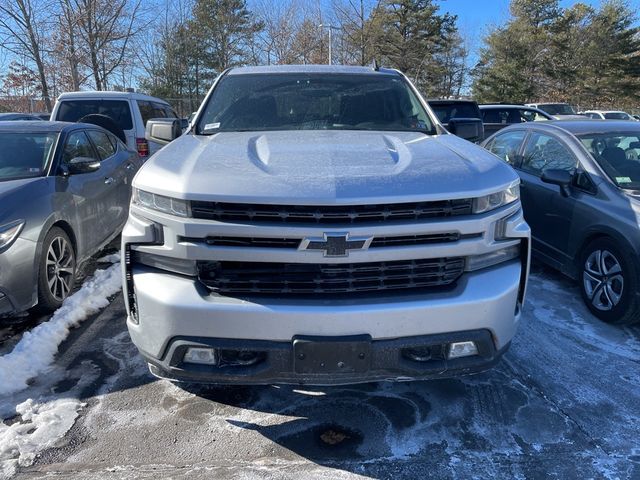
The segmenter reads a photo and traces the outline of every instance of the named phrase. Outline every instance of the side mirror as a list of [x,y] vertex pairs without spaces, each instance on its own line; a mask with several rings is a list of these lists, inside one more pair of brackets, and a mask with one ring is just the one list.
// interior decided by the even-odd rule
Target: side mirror
[[66,164],[66,170],[68,174],[79,174],[88,173],[96,171],[100,168],[100,161],[94,158],[88,157],[75,157]]
[[448,124],[448,128],[449,132],[466,140],[476,143],[484,139],[484,128],[482,120],[478,118],[452,118]]
[[573,179],[573,175],[566,170],[558,169],[547,169],[542,172],[541,180],[546,183],[557,185],[560,187],[561,192],[564,196],[568,196],[570,193],[569,187],[571,184]]
[[174,118],[155,118],[147,121],[145,134],[145,138],[148,140],[165,145],[179,137],[182,133],[182,128],[180,119]]

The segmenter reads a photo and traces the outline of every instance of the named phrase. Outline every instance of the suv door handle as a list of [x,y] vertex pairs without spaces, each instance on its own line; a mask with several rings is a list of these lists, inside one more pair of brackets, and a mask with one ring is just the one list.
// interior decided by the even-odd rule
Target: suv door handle
[[107,177],[104,182],[105,184],[110,185],[114,183],[115,181],[116,180],[112,177]]

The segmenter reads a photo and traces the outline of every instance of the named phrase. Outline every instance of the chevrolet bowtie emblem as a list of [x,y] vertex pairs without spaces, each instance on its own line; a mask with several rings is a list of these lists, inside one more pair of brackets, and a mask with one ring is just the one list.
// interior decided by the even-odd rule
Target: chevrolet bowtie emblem
[[308,237],[303,239],[299,246],[299,250],[322,250],[325,257],[343,257],[348,256],[350,250],[360,250],[367,249],[374,237],[355,237],[351,238],[347,232],[334,232],[332,233],[324,233],[323,238],[318,238]]

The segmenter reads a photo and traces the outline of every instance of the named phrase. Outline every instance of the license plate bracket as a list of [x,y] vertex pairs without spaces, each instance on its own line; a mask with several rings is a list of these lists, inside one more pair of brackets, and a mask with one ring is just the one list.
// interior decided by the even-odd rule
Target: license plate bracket
[[297,336],[293,338],[294,371],[299,374],[338,374],[363,373],[369,370],[371,362],[371,335],[353,335],[355,336],[325,337]]

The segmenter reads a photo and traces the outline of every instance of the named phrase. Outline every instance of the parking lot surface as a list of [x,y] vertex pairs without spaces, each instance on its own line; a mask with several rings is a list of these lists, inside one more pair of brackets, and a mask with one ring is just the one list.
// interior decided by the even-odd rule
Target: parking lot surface
[[[75,330],[61,347],[53,371],[37,377],[29,389],[0,400],[5,425],[33,421],[16,413],[14,406],[30,398],[44,405],[72,401],[58,438],[30,461],[22,461],[14,478],[76,478],[80,479],[181,478],[460,478],[640,478],[640,328],[612,326],[597,321],[582,304],[576,285],[554,272],[536,266],[532,275],[524,317],[513,345],[500,364],[489,372],[464,378],[410,383],[381,383],[342,387],[213,387],[179,386],[151,377],[126,332],[122,296],[115,297],[110,306]],[[34,423],[33,436],[43,427]]]

